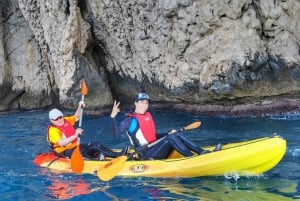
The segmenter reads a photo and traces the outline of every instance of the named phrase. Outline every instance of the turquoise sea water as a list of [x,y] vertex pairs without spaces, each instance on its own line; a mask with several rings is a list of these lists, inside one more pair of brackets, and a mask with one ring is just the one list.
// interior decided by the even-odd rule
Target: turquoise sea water
[[[236,179],[223,176],[215,177],[206,177],[187,179],[121,178],[117,177],[108,182],[100,181],[97,176],[54,173],[35,166],[32,161],[37,153],[49,151],[46,140],[46,130],[48,123],[47,111],[28,111],[11,114],[0,114],[0,192],[1,200],[15,201],[20,200],[24,201],[47,200],[85,200],[89,201],[100,200],[228,200],[281,200],[300,200],[300,114],[288,114],[280,116],[256,117],[238,117],[193,115],[174,111],[153,111],[159,133],[173,128],[178,129],[187,125],[197,120],[201,120],[202,124],[199,129],[185,132],[186,136],[201,145],[211,145],[219,142],[224,143],[233,142],[271,135],[277,133],[286,139],[288,144],[287,153],[281,162],[272,170],[259,177],[240,178]],[[96,116],[84,115],[82,124],[86,132],[80,141],[100,141],[105,145],[112,148],[123,148],[128,141],[125,135],[116,139],[110,135],[109,120],[107,116]]]

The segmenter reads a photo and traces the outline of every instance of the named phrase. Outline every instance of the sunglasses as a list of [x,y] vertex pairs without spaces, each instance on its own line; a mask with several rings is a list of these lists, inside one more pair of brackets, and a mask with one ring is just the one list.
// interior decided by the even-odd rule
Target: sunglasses
[[63,118],[63,116],[60,116],[55,119],[51,119],[54,121],[57,121]]

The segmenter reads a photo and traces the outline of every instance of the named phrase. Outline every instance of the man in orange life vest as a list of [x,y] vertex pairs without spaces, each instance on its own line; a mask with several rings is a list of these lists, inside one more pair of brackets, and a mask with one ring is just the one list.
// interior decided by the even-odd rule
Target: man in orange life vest
[[[65,117],[61,111],[57,109],[52,109],[49,113],[50,124],[48,127],[47,139],[51,148],[52,148],[53,152],[59,156],[66,157],[70,158],[73,152],[77,145],[77,141],[78,137],[85,131],[81,128],[74,128],[75,123],[79,120],[80,116],[80,109],[85,106],[84,101],[80,101],[77,109],[74,115]],[[127,146],[122,152],[115,152],[105,147],[99,143],[94,142],[92,143],[80,143],[80,149],[83,156],[90,159],[99,159],[100,156],[105,157],[105,156],[114,158],[122,155],[127,154],[128,148]]]
[[[144,93],[139,93],[135,99],[135,111],[131,113],[128,113],[126,118],[121,122],[118,128],[115,118],[120,111],[119,106],[120,102],[115,102],[111,113],[112,131],[113,135],[118,135],[124,133],[126,130],[132,144],[134,145],[136,150],[140,150],[138,154],[139,154],[139,158],[146,159],[162,159],[167,158],[170,153],[175,149],[180,153],[185,156],[191,156],[193,155],[192,151],[198,154],[204,153],[202,152],[205,151],[194,143],[187,139],[180,133],[176,133],[172,134],[172,132],[160,134],[157,135],[154,121],[151,114],[148,110],[150,98],[148,94]],[[151,143],[155,145],[149,147],[145,146],[151,144]],[[146,149],[142,149],[142,147],[146,147]]]

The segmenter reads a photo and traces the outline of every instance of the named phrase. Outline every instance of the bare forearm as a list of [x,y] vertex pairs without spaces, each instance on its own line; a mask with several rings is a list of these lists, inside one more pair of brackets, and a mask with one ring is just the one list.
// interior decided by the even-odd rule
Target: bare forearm
[[77,122],[80,118],[81,108],[83,108],[85,105],[83,101],[80,101],[77,108],[76,113],[75,111],[74,115],[76,119]]
[[74,134],[71,136],[67,138],[61,139],[58,141],[58,144],[61,146],[65,146],[69,144],[73,141],[78,138],[79,135],[83,134],[84,130],[80,128],[77,128]]
[[73,140],[77,139],[78,135],[78,134],[75,133],[75,134],[67,138],[62,139],[58,141],[58,144],[61,146],[65,146],[71,143]]

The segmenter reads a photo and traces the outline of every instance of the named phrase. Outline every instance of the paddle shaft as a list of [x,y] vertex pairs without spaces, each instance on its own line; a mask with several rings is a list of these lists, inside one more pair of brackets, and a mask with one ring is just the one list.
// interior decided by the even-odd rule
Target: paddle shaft
[[185,127],[181,128],[180,129],[175,131],[175,132],[169,134],[173,134],[181,132],[188,130],[190,130],[198,128],[201,124],[201,122],[199,121],[192,123]]
[[[80,129],[82,126],[82,120],[83,112],[83,108],[81,105],[80,111],[79,126]],[[80,135],[78,135],[77,140],[77,144],[79,147],[80,143]],[[84,101],[84,95],[82,95],[82,99],[80,100]]]
[[[83,112],[83,108],[81,105],[80,113],[79,126],[80,129],[82,126],[82,120]],[[82,99],[80,100],[84,101],[84,95],[82,95]]]
[[[190,130],[198,128],[201,124],[201,122],[199,121],[197,122],[192,123],[187,126],[175,131],[175,132],[170,133],[170,134],[174,134],[188,130]],[[158,143],[162,140],[166,138],[169,133],[167,135],[149,144],[143,146],[137,149],[136,147],[136,150],[140,153],[150,148]],[[134,145],[131,138],[129,134],[128,135],[128,136],[132,144],[133,145]]]
[[[82,172],[82,171],[84,167],[84,159],[81,153],[80,148],[80,135],[78,135],[77,140],[77,145],[71,156],[71,168],[74,172],[78,173]],[[83,79],[82,84],[81,90],[82,96],[82,101],[84,101],[84,94],[85,96],[87,92],[87,88],[85,83]],[[79,128],[83,127],[82,126],[82,122],[83,110],[82,104],[80,110],[79,124]]]

